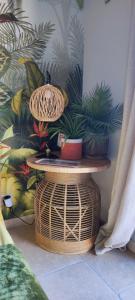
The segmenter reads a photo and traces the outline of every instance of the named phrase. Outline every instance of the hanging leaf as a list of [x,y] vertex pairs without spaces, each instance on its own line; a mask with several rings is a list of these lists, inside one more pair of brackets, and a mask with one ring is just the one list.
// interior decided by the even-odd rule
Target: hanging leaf
[[21,112],[21,108],[22,100],[23,89],[19,89],[21,90],[17,91],[16,95],[12,98],[11,105],[13,112],[19,116]]
[[27,189],[31,188],[33,185],[34,184],[37,182],[37,178],[35,174],[34,176],[31,176],[28,181],[27,184]]
[[82,9],[84,5],[84,0],[76,0],[77,3],[80,9]]
[[11,60],[11,56],[10,54],[4,47],[0,46],[0,77],[2,77],[9,67]]
[[35,62],[31,61],[27,61],[25,64],[27,79],[29,91],[30,96],[34,90],[39,87],[43,85],[45,81],[45,80],[44,76]]

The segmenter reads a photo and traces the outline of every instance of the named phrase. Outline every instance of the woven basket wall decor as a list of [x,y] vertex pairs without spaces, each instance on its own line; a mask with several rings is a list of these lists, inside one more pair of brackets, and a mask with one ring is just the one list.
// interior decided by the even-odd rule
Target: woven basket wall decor
[[31,113],[34,117],[35,118],[39,121],[53,122],[60,118],[64,110],[65,102],[65,101],[64,97],[61,91],[56,87],[50,84],[46,84],[46,85],[40,87],[35,90],[32,94],[30,99],[29,106]]

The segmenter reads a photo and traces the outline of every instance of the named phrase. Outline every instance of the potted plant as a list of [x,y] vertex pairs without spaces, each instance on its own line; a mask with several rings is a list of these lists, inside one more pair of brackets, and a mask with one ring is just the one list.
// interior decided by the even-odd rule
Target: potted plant
[[72,107],[74,111],[74,113],[80,121],[83,120],[85,124],[84,152],[85,156],[93,156],[106,157],[108,153],[109,138],[110,134],[114,133],[118,129],[121,127],[122,121],[122,117],[123,107],[121,103],[113,107],[113,101],[111,91],[109,87],[101,82],[101,85],[97,85],[94,90],[87,95],[78,103],[74,103]]
[[63,138],[62,137],[61,144],[61,153],[60,155],[61,159],[70,160],[77,160],[81,159],[82,155],[82,146],[83,138],[85,133],[84,122],[85,121],[81,120],[78,123],[78,119],[73,116],[71,112],[66,112],[59,120],[59,121],[54,124],[53,127],[49,128],[49,132],[52,138],[57,135],[61,134]]

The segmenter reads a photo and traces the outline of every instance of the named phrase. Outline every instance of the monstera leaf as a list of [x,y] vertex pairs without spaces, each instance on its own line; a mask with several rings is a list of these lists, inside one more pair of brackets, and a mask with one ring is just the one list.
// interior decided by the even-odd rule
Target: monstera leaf
[[11,60],[11,56],[10,54],[4,47],[0,46],[0,77],[2,77],[9,67]]
[[0,82],[0,107],[6,105],[4,104],[8,104],[12,97],[13,96],[11,90],[4,84]]

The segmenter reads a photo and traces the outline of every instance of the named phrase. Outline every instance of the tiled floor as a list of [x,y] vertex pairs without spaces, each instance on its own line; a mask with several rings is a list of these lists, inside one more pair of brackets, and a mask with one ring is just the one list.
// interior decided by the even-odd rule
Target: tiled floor
[[67,256],[50,253],[43,250],[36,245],[34,239],[34,228],[31,226],[23,225],[18,227],[10,228],[9,230],[16,244],[22,251],[26,259],[29,263],[32,269],[49,298],[49,300],[121,300],[135,300],[135,256],[129,252],[121,252],[118,250],[113,251],[102,256],[95,256],[93,252],[82,255],[73,255]]

